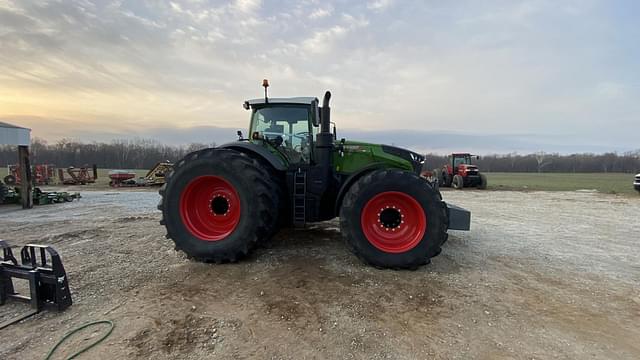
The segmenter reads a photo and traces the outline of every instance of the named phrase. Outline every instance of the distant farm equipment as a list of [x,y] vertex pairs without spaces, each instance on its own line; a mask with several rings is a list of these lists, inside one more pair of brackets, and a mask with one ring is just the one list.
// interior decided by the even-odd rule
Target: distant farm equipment
[[472,158],[480,159],[479,155],[474,155],[467,153],[454,153],[449,156],[449,162],[440,169],[434,169],[433,174],[438,177],[439,185],[445,187],[452,187],[456,189],[461,189],[465,187],[476,187],[479,189],[486,189],[487,185],[487,180],[485,175],[481,174],[477,166],[472,164]]
[[138,186],[135,179],[136,173],[132,171],[122,170],[112,170],[107,174],[110,180],[109,184],[111,187],[134,186]]
[[85,185],[91,183],[95,183],[98,176],[97,173],[97,166],[95,163],[91,168],[85,165],[84,167],[76,168],[72,166],[66,169],[66,172],[63,168],[58,169],[58,175],[60,183],[67,185]]
[[33,200],[35,205],[45,205],[58,203],[71,202],[75,200],[79,200],[81,197],[80,193],[76,192],[75,193],[63,192],[42,191],[42,190],[36,187],[33,191]]
[[144,177],[146,184],[151,186],[155,185],[162,186],[165,182],[165,176],[171,172],[173,168],[173,163],[167,161],[164,162],[160,162],[155,165]]
[[164,184],[166,175],[172,170],[173,166],[171,162],[158,162],[151,170],[149,170],[145,176],[135,179],[136,175],[135,171],[123,170],[113,170],[109,172],[109,176],[110,180],[109,185],[113,187],[122,187],[145,186],[160,186]]
[[[80,193],[43,191],[39,188],[33,188],[33,201],[35,205],[45,205],[57,203],[70,202],[74,200],[79,200],[81,197]],[[0,204],[19,204],[21,200],[20,193],[20,187],[10,187],[0,182]]]
[[[55,183],[55,173],[56,169],[55,165],[49,164],[40,164],[32,166],[32,172],[34,181],[34,185],[50,185]],[[17,165],[8,165],[8,175],[4,177],[4,183],[10,186],[16,185],[20,185],[21,183],[20,167]]]

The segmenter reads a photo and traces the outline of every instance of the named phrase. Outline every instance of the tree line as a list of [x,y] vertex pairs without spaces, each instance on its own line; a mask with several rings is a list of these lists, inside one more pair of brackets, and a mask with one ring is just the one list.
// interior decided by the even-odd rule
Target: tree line
[[[194,143],[181,146],[173,146],[146,139],[122,140],[115,140],[109,143],[101,142],[86,143],[64,139],[54,143],[36,138],[32,140],[31,149],[32,164],[53,164],[58,167],[81,166],[96,164],[99,168],[116,169],[149,169],[160,161],[177,161],[188,153],[202,148],[215,146],[215,144]],[[619,172],[634,173],[640,171],[640,149],[635,152],[594,154],[589,153],[565,155],[541,152],[530,154],[521,154],[517,153],[486,155],[474,161],[482,171],[489,172]],[[17,163],[17,152],[15,147],[0,146],[0,167]],[[448,161],[447,156],[438,154],[426,154],[425,167],[429,169],[439,168]]]
[[[31,164],[52,164],[58,167],[66,167],[73,166],[78,167],[96,164],[99,168],[116,169],[149,169],[161,161],[167,161],[175,162],[190,152],[215,145],[209,144],[194,143],[182,146],[165,145],[153,140],[144,139],[124,140],[115,140],[109,143],[99,142],[85,143],[64,139],[51,144],[44,140],[35,138],[30,145]],[[17,152],[15,147],[7,146],[0,146],[0,165],[17,164]]]
[[[540,152],[529,154],[520,154],[516,153],[485,155],[474,161],[481,171],[488,172],[556,172],[585,173],[612,172],[635,173],[640,172],[640,150],[621,154],[613,152],[601,154],[586,153],[563,155],[555,153]],[[427,154],[425,162],[427,168],[431,169],[440,167],[449,161],[447,156],[435,154]]]

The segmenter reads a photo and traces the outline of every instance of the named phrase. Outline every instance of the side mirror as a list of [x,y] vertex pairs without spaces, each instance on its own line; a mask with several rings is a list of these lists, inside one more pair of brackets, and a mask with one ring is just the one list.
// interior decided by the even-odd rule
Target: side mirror
[[331,122],[331,123],[333,126],[332,130],[333,136],[334,141],[337,140],[337,133],[335,123]]
[[476,159],[479,160],[482,158],[478,155],[477,157],[476,155]]
[[237,132],[238,140],[243,140],[243,136],[242,131],[238,130]]
[[315,100],[311,102],[311,116],[312,124],[314,127],[318,127],[320,123],[320,109],[319,109],[317,100]]

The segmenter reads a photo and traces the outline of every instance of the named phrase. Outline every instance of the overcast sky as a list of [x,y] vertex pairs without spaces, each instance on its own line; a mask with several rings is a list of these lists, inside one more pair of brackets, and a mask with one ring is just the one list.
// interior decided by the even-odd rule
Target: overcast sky
[[640,106],[640,1],[403,1],[383,0],[361,1],[278,1],[240,0],[233,2],[196,0],[186,1],[52,1],[0,0],[0,119],[32,128],[34,135],[53,141],[63,136],[97,140],[128,136],[155,137],[172,143],[171,132],[203,136],[209,127],[237,129],[247,127],[248,113],[241,108],[242,100],[261,96],[261,80],[268,77],[272,96],[321,96],[326,89],[333,91],[333,120],[351,136],[358,137],[358,129],[367,129],[378,136],[388,130],[409,134],[425,134],[426,151],[430,136],[459,132],[488,142],[477,147],[497,152],[522,151],[508,139],[527,138],[534,142],[531,149],[553,142],[569,147],[563,151],[622,151],[640,148],[638,137]]

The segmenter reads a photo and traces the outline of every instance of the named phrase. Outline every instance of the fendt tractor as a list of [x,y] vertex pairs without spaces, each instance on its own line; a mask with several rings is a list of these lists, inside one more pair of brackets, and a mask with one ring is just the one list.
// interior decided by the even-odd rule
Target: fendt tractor
[[267,98],[268,81],[264,80],[264,97],[244,102],[244,108],[251,112],[248,139],[238,130],[238,141],[193,152],[177,162],[160,191],[162,198],[158,208],[164,213],[161,223],[167,227],[167,237],[175,242],[176,248],[195,260],[220,263],[237,261],[248,254],[255,245],[270,238],[281,228],[289,226],[302,227],[307,223],[325,221],[339,216],[341,232],[349,249],[363,261],[376,267],[414,269],[428,262],[441,251],[441,246],[447,239],[447,230],[470,230],[470,213],[466,210],[443,202],[436,185],[419,176],[425,157],[408,150],[390,146],[337,139],[335,125],[331,128],[329,100],[332,94],[326,91],[321,108],[316,97]]
[[487,176],[481,173],[476,165],[472,164],[472,158],[480,159],[479,155],[474,155],[467,153],[453,153],[448,157],[449,162],[442,167],[442,169],[436,169],[432,172],[438,177],[439,186],[448,187],[452,187],[456,189],[461,189],[465,187],[476,187],[479,189],[486,189],[487,185]]

